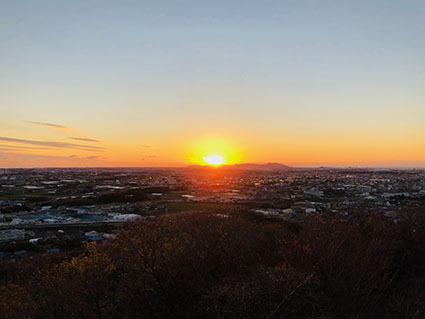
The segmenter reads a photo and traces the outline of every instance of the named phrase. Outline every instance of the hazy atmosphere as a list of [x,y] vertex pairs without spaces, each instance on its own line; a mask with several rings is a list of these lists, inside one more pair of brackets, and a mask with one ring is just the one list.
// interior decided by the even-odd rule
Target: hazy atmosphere
[[0,167],[97,166],[183,166],[203,163],[204,157],[219,154],[227,164],[246,162],[255,163],[277,162],[298,166],[425,167],[425,40],[425,3],[421,1],[247,1],[76,1],[0,1]]

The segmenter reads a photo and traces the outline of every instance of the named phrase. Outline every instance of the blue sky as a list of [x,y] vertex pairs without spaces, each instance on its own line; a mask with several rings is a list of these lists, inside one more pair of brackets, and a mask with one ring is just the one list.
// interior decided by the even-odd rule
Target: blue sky
[[[139,156],[129,151],[138,143],[154,145],[157,150],[155,162],[186,162],[185,151],[167,148],[166,140],[173,143],[202,135],[234,138],[248,161],[265,161],[270,160],[309,163],[321,149],[334,155],[334,162],[379,161],[395,160],[412,161],[425,161],[425,152],[419,150],[425,137],[423,121],[425,117],[425,40],[425,2],[421,1],[75,1],[0,1],[0,110],[2,114],[0,136],[12,138],[56,139],[50,132],[45,136],[25,121],[53,123],[78,128],[79,135],[102,140],[107,151],[105,158],[124,164],[126,159],[117,156],[122,147],[132,166]],[[342,139],[356,144],[351,153],[345,147]],[[319,163],[327,163],[332,159],[319,157]],[[376,147],[382,155],[370,153]],[[264,146],[265,152],[255,151]],[[412,144],[406,150],[406,141]]]

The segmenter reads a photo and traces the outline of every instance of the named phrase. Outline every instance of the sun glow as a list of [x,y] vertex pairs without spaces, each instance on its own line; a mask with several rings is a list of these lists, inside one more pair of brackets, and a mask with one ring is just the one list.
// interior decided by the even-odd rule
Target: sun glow
[[212,155],[205,156],[203,157],[203,161],[208,164],[210,165],[217,166],[224,164],[226,162],[223,156],[222,155],[214,154],[210,154]]
[[219,137],[211,138],[205,137],[195,138],[188,139],[186,146],[186,154],[187,162],[199,165],[206,165],[218,167],[224,165],[230,165],[240,163],[243,159],[241,146],[230,138],[224,137]]

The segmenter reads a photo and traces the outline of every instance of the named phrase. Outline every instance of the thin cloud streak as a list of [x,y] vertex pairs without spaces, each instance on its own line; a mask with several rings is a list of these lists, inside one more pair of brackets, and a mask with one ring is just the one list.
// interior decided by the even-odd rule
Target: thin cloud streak
[[9,152],[0,153],[0,168],[36,167],[104,167],[121,166],[120,163],[105,161],[106,157],[93,158],[74,156],[47,155]]
[[27,121],[28,123],[36,125],[48,127],[52,128],[65,129],[69,129],[70,127],[65,126],[57,124],[49,123],[40,122],[34,121]]
[[0,148],[8,148],[13,147],[14,149],[31,150],[50,150],[53,148],[49,147],[28,147],[15,145],[1,144],[0,143]]
[[155,155],[147,155],[142,157],[139,159],[142,161],[144,161],[148,159],[152,159],[158,157]]
[[0,147],[0,153],[5,152],[16,151],[20,151],[22,150],[12,147],[7,148],[5,147]]
[[98,143],[101,141],[94,139],[90,138],[74,137],[69,137],[69,139],[71,139],[79,141],[90,142]]
[[86,157],[71,156],[49,155],[37,154],[23,153],[5,152],[0,154],[5,157],[3,157],[3,159],[12,157],[16,158],[25,159],[53,159],[67,161],[73,161],[71,162],[79,161],[84,160],[82,161],[92,160],[101,157],[94,156],[95,158],[92,156]]
[[101,147],[86,145],[72,143],[53,141],[40,141],[32,140],[20,139],[5,137],[0,137],[0,141],[8,142],[13,143],[18,143],[25,144],[42,146],[54,148],[57,148],[72,149],[90,151],[103,151],[104,149],[105,148]]
[[89,160],[99,159],[101,157],[97,156],[89,156],[85,158]]

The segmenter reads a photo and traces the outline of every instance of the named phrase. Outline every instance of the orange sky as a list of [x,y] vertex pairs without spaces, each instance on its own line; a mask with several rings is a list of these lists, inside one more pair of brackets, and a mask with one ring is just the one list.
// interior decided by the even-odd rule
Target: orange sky
[[264,2],[233,0],[222,2],[185,0],[183,4],[172,1],[150,2],[83,1],[45,2],[23,0],[6,2],[0,11],[0,44],[0,167],[97,166],[182,166],[203,162],[203,157],[214,154],[223,156],[227,164],[243,162],[277,162],[298,166],[406,166],[425,167],[425,65],[424,60],[425,4],[420,2],[356,1],[287,1]]
[[[327,165],[346,166],[350,165],[361,166],[424,166],[425,150],[422,137],[413,130],[386,136],[385,132],[366,131],[362,134],[355,132],[343,132],[327,135],[320,133],[310,135],[299,131],[287,136],[280,136],[270,131],[240,132],[223,131],[220,135],[205,131],[202,135],[183,131],[147,139],[125,136],[133,131],[124,126],[120,129],[93,132],[89,135],[82,130],[68,125],[55,124],[56,126],[44,124],[10,120],[4,123],[2,135],[0,139],[0,167],[93,166],[181,166],[192,164],[205,164],[203,157],[214,154],[223,156],[227,164],[246,162],[279,162],[296,166],[310,166]],[[4,130],[4,126],[10,126],[9,133]]]

